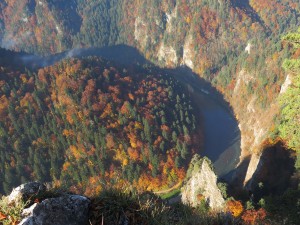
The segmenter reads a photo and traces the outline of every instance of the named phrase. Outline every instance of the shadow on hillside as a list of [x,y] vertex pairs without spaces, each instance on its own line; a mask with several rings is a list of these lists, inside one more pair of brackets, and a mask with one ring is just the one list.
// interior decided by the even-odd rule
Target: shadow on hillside
[[231,0],[231,5],[236,8],[238,8],[241,10],[250,17],[253,21],[258,23],[263,27],[266,32],[266,33],[268,36],[271,32],[270,28],[269,28],[258,14],[253,8],[250,4],[249,0]]
[[[292,177],[295,172],[295,152],[286,148],[282,142],[279,142],[273,146],[267,147],[264,150],[260,159],[259,165],[251,180],[250,179],[246,185],[247,189],[252,191],[256,200],[258,200],[262,197],[269,194],[274,195],[279,195],[283,194],[286,189],[292,186]],[[298,184],[295,184],[295,188],[297,188]]]
[[230,187],[228,187],[228,194],[229,196],[233,196],[234,198],[239,199],[245,200],[245,201],[249,199],[249,194],[248,192],[244,190],[244,186],[243,185],[246,175],[250,161],[251,157],[249,156],[242,161],[236,169],[237,170],[232,171],[233,174],[230,174],[231,178],[232,176],[233,178],[230,184]]

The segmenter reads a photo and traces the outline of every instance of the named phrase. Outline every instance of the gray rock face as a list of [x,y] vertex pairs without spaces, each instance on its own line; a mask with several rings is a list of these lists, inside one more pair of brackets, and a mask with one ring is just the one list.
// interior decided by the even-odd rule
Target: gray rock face
[[88,212],[90,201],[88,198],[82,196],[76,195],[67,195],[60,197],[47,199],[43,201],[39,204],[32,208],[32,213],[26,212],[33,215],[26,218],[21,221],[20,225],[88,225]]
[[15,203],[21,200],[27,201],[29,198],[35,195],[44,193],[46,191],[46,187],[45,185],[38,182],[31,182],[29,183],[23,184],[14,189],[8,197],[8,201],[11,205],[11,203]]
[[195,207],[201,203],[201,198],[198,196],[203,196],[208,203],[211,208],[215,210],[222,210],[224,205],[225,201],[220,190],[217,185],[217,177],[209,164],[208,160],[204,159],[199,159],[201,158],[196,154],[191,163],[188,173],[190,176],[186,182],[182,189],[182,203]]

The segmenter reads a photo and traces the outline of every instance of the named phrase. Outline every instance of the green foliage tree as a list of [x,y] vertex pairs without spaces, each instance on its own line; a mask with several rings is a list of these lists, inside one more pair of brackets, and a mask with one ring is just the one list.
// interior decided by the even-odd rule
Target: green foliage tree
[[[283,64],[283,68],[289,73],[292,78],[292,83],[286,91],[285,93],[280,96],[279,101],[282,108],[281,113],[281,119],[279,127],[280,136],[287,141],[289,147],[293,149],[297,152],[297,157],[296,168],[300,168],[300,115],[300,58],[294,59],[286,59]],[[283,40],[293,45],[294,48],[296,49],[300,48],[300,28],[296,33],[290,33],[283,37]]]

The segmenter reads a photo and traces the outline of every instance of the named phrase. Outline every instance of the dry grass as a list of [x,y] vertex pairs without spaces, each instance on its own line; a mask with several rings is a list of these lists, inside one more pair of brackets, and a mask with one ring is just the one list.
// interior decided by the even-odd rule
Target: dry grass
[[121,224],[140,225],[140,224],[147,225],[200,225],[236,224],[231,217],[227,215],[218,213],[210,213],[205,206],[194,209],[179,203],[169,205],[159,197],[152,193],[136,194],[131,192],[127,192],[115,190],[105,190],[98,196],[92,199],[92,205],[90,211],[90,225],[100,225],[104,224],[117,225]]
[[28,203],[27,202],[19,201],[15,203],[10,203],[9,205],[8,198],[6,197],[2,197],[2,198],[0,201],[0,224],[7,225],[13,225],[18,224],[21,220],[21,213]]

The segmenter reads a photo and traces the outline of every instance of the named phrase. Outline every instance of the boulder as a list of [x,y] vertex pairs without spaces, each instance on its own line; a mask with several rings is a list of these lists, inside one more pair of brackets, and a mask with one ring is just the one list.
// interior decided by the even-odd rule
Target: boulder
[[88,198],[82,196],[76,195],[65,195],[60,197],[47,199],[36,205],[29,210],[25,209],[23,212],[26,210],[26,214],[31,215],[21,221],[20,225],[88,225],[88,213],[90,202]]
[[25,201],[26,201],[31,197],[39,194],[43,194],[46,190],[46,186],[44,184],[37,182],[32,182],[24,184],[23,184],[19,186],[16,189],[15,187],[9,196],[8,195],[8,200],[9,204],[16,203],[22,200]]

